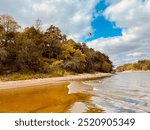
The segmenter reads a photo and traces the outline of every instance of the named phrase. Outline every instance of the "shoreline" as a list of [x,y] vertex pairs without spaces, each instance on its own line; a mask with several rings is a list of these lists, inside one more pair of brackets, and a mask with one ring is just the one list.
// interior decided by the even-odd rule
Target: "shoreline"
[[7,89],[20,88],[27,87],[36,86],[50,84],[50,83],[53,84],[63,82],[70,81],[79,80],[92,79],[97,78],[101,78],[106,77],[114,75],[110,73],[101,73],[89,74],[85,73],[87,74],[70,75],[62,77],[46,78],[33,79],[27,80],[10,81],[0,81],[0,90],[2,90],[3,88],[3,90]]
[[141,70],[131,70],[127,71],[117,72],[118,73],[122,73],[135,72],[150,72],[150,70],[143,71]]

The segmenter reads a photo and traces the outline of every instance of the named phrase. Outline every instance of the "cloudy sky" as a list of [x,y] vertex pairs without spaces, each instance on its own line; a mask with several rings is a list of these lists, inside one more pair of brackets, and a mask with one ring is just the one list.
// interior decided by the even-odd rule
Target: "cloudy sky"
[[[72,38],[80,42],[85,42],[90,47],[107,54],[113,62],[115,66],[130,62],[134,62],[140,59],[150,59],[150,0],[0,0],[0,14],[7,14],[13,16],[18,23],[24,27],[28,26],[32,26],[37,18],[41,19],[43,24],[43,28],[47,28],[52,24],[58,26],[62,31],[64,33],[68,35],[68,38]],[[91,36],[87,35],[91,32]]]

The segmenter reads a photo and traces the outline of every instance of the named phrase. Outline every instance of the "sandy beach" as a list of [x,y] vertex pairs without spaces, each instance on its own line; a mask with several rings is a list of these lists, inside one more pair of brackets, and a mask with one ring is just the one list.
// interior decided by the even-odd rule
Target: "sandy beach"
[[48,78],[38,79],[25,80],[13,81],[0,81],[0,89],[4,89],[19,88],[25,87],[36,86],[49,84],[53,83],[57,83],[67,81],[79,80],[90,79],[97,78],[101,78],[113,75],[114,74],[108,73],[96,73],[94,74],[84,74],[72,75],[61,77]]
[[85,112],[91,113],[96,112],[100,112],[104,111],[102,109],[97,107],[94,103],[91,102],[92,95],[90,93],[93,89],[91,86],[84,84],[80,80],[96,78],[100,78],[108,76],[110,76],[113,74],[105,73],[99,73],[95,74],[87,74],[73,75],[62,77],[50,78],[38,79],[14,81],[6,81],[0,82],[0,112],[4,113],[6,112],[17,113],[15,112],[23,113],[21,112],[32,113],[36,113],[40,112],[41,113],[54,112],[58,113],[63,112],[71,112],[75,113],[80,112],[78,113]]

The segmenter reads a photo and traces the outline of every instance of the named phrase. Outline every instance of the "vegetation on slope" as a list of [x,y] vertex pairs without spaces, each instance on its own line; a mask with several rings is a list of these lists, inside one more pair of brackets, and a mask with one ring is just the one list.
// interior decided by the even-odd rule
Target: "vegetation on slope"
[[150,70],[150,60],[140,60],[136,63],[130,64],[126,64],[122,66],[117,67],[116,70],[117,72],[128,71],[140,71],[138,70],[143,71],[145,71]]
[[98,51],[94,51],[92,48],[88,48],[85,43],[78,43],[71,39],[67,39],[66,35],[61,33],[61,30],[53,25],[52,25],[45,31],[41,31],[41,23],[38,19],[33,27],[27,27],[23,30],[21,30],[19,24],[11,16],[5,15],[0,15],[0,75],[4,77],[5,76],[15,74],[17,73],[22,74],[47,74],[53,76],[58,76],[68,74],[90,72],[96,72],[94,71],[103,72],[112,72],[112,63],[109,59],[109,57],[102,53]]

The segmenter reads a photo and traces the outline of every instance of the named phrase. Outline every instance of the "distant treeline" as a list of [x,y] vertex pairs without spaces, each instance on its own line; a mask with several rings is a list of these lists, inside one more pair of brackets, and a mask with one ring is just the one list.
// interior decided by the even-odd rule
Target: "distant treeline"
[[26,28],[22,30],[16,21],[11,16],[5,15],[0,15],[0,74],[3,75],[19,72],[20,73],[41,73],[52,74],[56,72],[56,75],[62,75],[67,72],[73,73],[96,72],[94,71],[105,72],[112,72],[112,63],[109,59],[109,57],[102,53],[98,51],[94,51],[93,49],[89,48],[83,43],[77,43],[71,39],[67,39],[66,35],[62,34],[59,28],[52,25],[45,31],[41,30],[41,20],[36,20],[34,26]]
[[150,70],[150,60],[140,60],[136,63],[130,64],[126,64],[122,66],[117,67],[116,70],[117,72],[128,71],[132,70],[135,71],[142,70],[140,71],[145,71]]

